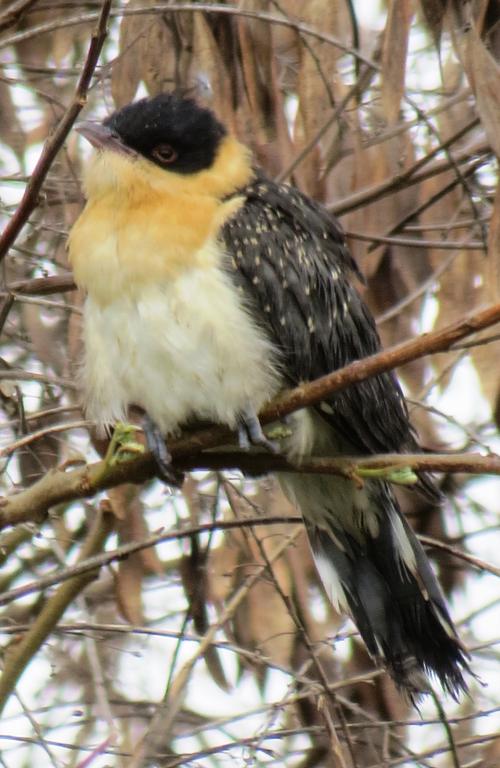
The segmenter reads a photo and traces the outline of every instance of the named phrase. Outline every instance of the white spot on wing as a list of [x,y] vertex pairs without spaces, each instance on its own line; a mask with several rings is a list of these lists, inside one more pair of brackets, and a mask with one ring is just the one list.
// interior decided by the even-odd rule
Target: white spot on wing
[[399,516],[396,512],[391,512],[390,517],[391,525],[396,549],[400,557],[404,562],[410,571],[415,574],[417,571],[416,557],[402,522]]
[[345,592],[336,570],[330,561],[326,557],[321,554],[314,553],[314,557],[317,568],[322,581],[328,596],[334,608],[341,613],[350,613]]
[[325,402],[321,402],[319,408],[324,412],[330,415],[334,415],[334,411],[333,409],[329,404]]

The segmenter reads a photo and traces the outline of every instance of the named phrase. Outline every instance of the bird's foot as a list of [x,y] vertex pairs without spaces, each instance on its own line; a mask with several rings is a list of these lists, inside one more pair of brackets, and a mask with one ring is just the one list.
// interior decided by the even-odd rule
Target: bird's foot
[[252,410],[248,409],[241,413],[239,418],[238,435],[238,442],[241,449],[246,451],[250,450],[250,446],[260,446],[272,453],[278,453],[278,445],[274,442],[268,439],[264,433],[257,415]]
[[143,420],[143,428],[146,440],[147,446],[153,457],[155,462],[158,478],[169,485],[181,487],[184,477],[183,473],[173,468],[171,456],[168,450],[165,439],[160,429],[146,413]]
[[294,434],[292,426],[283,419],[283,421],[272,426],[267,430],[267,435],[270,440],[274,443],[282,443],[280,442],[289,439]]
[[137,427],[129,423],[118,422],[114,427],[112,436],[104,458],[106,465],[111,467],[128,460],[139,454],[144,453],[144,446],[135,439],[135,435],[137,431]]

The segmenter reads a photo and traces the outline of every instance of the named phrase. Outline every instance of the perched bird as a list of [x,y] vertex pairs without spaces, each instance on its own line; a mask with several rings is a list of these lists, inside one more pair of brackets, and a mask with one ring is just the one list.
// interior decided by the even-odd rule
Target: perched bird
[[[350,254],[339,224],[324,208],[288,185],[274,183],[253,167],[249,150],[227,131],[211,111],[176,93],[166,93],[129,104],[100,123],[82,123],[78,130],[97,149],[83,171],[87,204],[70,234],[69,251],[77,284],[86,292],[84,316],[84,384],[88,417],[104,427],[126,418],[129,405],[139,405],[146,413],[145,432],[164,478],[173,479],[164,439],[191,420],[209,420],[237,429],[242,447],[255,443],[269,446],[256,414],[281,389],[319,377],[381,348],[372,316],[353,285],[360,274]],[[388,482],[371,478],[361,487],[342,477],[288,473],[279,477],[286,491],[302,512],[318,570],[330,599],[338,609],[351,615],[373,659],[386,667],[399,687],[413,697],[429,689],[429,672],[453,695],[466,690],[467,654],[459,640],[426,555],[399,508]],[[317,406],[294,413],[283,449],[296,462],[307,456],[418,451],[400,387],[392,374],[382,374],[338,392]],[[420,487],[432,495],[432,481],[422,474]]]

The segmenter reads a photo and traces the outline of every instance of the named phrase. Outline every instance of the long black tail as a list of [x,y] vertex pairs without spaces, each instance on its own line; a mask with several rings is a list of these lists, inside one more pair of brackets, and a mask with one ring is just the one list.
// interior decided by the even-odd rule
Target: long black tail
[[[459,639],[447,609],[444,597],[422,547],[401,513],[389,487],[381,482],[366,483],[365,510],[360,513],[355,496],[349,499],[353,506],[347,511],[342,479],[329,478],[324,480],[323,493],[296,494],[305,519],[311,545],[319,572],[330,599],[342,611],[350,613],[372,657],[387,669],[399,687],[412,698],[429,690],[429,675],[437,677],[444,689],[456,698],[461,691],[468,691],[462,672],[468,669],[468,655]],[[325,490],[334,491],[335,503],[325,510]],[[294,483],[303,482],[304,475]],[[344,508],[339,516],[339,506]]]

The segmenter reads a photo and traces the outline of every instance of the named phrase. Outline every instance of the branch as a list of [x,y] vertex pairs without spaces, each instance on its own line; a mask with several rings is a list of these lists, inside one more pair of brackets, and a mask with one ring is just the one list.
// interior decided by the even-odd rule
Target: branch
[[74,565],[56,570],[31,582],[5,592],[0,595],[0,606],[6,605],[22,597],[42,591],[57,584],[88,574],[114,562],[125,559],[130,555],[153,547],[162,542],[174,541],[217,530],[227,530],[257,525],[271,525],[287,523],[293,523],[302,524],[302,516],[286,516],[281,515],[273,517],[262,517],[239,520],[220,521],[167,532],[162,531],[144,539],[120,546],[113,550],[82,559]]
[[405,454],[392,453],[370,456],[312,457],[294,464],[284,456],[259,453],[220,452],[201,454],[185,461],[181,460],[175,463],[182,469],[193,469],[193,464],[199,469],[239,469],[244,472],[257,475],[269,472],[286,472],[310,474],[336,475],[350,479],[378,476],[389,479],[392,472],[398,469],[411,469],[417,472],[431,472],[500,475],[500,455],[492,454],[484,456],[476,453],[442,454],[429,453]]
[[368,357],[353,362],[341,369],[311,382],[304,384],[277,398],[263,410],[261,416],[264,423],[280,418],[300,408],[316,404],[331,394],[372,376],[380,374],[428,355],[450,350],[455,343],[483,329],[500,322],[500,303],[497,303],[441,329],[421,335],[414,339],[393,346]]
[[[358,209],[376,201],[388,195],[417,184],[423,181],[446,172],[453,167],[449,160],[437,160],[416,172],[414,168],[422,166],[421,160],[401,174],[393,176],[383,181],[357,191],[332,204],[327,204],[327,209],[336,216],[340,216]],[[456,164],[470,161],[474,168],[479,167],[484,161],[483,155],[492,151],[490,145],[486,140],[483,139],[456,152],[454,159]],[[454,179],[453,184],[459,183],[460,179]]]
[[[129,16],[137,16],[170,13],[202,13],[242,17],[292,29],[300,34],[325,43],[334,47],[375,69],[379,68],[371,59],[358,50],[346,44],[340,39],[296,20],[283,16],[279,16],[234,6],[222,5],[215,3],[176,3],[166,2],[147,5],[145,7],[121,8],[111,11],[110,16],[119,18]],[[15,45],[26,40],[60,29],[93,22],[98,15],[94,12],[89,12],[63,18],[59,17],[55,19],[16,33],[0,41],[0,49]]]
[[[377,375],[424,356],[448,350],[460,340],[500,321],[500,302],[444,328],[389,348],[369,357],[356,361],[341,369],[314,381],[306,383],[277,397],[260,414],[261,423],[269,423],[280,419],[296,410],[317,404],[338,391],[372,376]],[[105,462],[100,462],[67,472],[60,469],[51,470],[35,484],[20,493],[0,499],[0,528],[30,521],[42,523],[50,507],[92,495],[125,482],[141,483],[154,477],[155,469],[151,454],[145,453],[130,461],[110,465]],[[232,434],[227,427],[215,426],[185,436],[169,444],[175,466],[181,469],[191,469],[207,465],[211,455],[201,455],[202,451],[226,444],[232,440]],[[469,454],[464,457],[458,456],[391,456],[389,460],[410,467],[412,458],[420,464],[417,468],[446,472],[483,471],[498,473],[498,459],[493,456],[485,457]],[[330,459],[330,470],[336,465],[337,473],[353,475],[353,467],[341,464],[346,459]],[[231,460],[231,466],[243,466],[245,461],[262,462],[256,455],[249,458],[238,456]],[[286,459],[265,455],[265,466],[269,468],[272,461],[278,463]],[[297,468],[287,462],[286,471],[304,471],[305,463]],[[354,462],[378,462],[378,457],[362,457]],[[307,471],[314,471],[312,460],[307,465]],[[388,466],[386,457],[380,457],[383,466]],[[324,464],[321,471],[328,471]]]
[[21,202],[5,228],[0,238],[0,262],[4,259],[31,214],[38,204],[39,193],[49,170],[78,115],[86,102],[87,92],[99,58],[107,33],[107,23],[110,12],[112,0],[103,0],[96,29],[92,35],[87,55],[75,92],[73,99],[53,133],[46,141],[41,154],[24,192]]
[[[67,608],[74,599],[95,576],[92,570],[86,570],[67,580],[45,604],[28,631],[5,660],[4,670],[0,678],[0,712],[2,711],[12,690],[28,664],[55,627]],[[102,549],[114,526],[115,518],[111,513],[99,513],[85,543],[82,548],[79,560],[86,561]]]
[[244,582],[226,602],[223,612],[211,626],[205,634],[194,654],[187,660],[179,671],[166,698],[158,709],[147,732],[139,741],[135,747],[132,759],[129,764],[131,768],[139,768],[148,762],[147,757],[155,757],[155,748],[161,740],[161,736],[166,733],[170,734],[174,722],[184,701],[186,691],[193,669],[197,662],[206,652],[211,645],[217,634],[234,614],[237,608],[246,597],[251,588],[262,576],[270,564],[276,562],[297,538],[302,530],[302,525],[297,525],[290,532],[276,547],[268,561],[258,565],[246,578]]
[[8,286],[8,290],[14,293],[24,295],[34,295],[39,296],[50,295],[54,293],[73,291],[77,289],[72,273],[15,281]]
[[[19,587],[0,593],[0,606],[6,605],[16,600],[45,590],[55,585],[95,571],[114,562],[126,559],[128,556],[165,542],[189,539],[196,535],[257,526],[268,526],[288,524],[300,524],[304,521],[301,516],[279,516],[257,517],[234,520],[221,520],[192,527],[165,532],[163,530],[141,540],[121,545],[115,549],[82,559],[83,557],[74,565],[57,569]],[[441,541],[419,534],[419,539],[424,545],[443,550],[479,569],[500,577],[500,568]]]
[[0,15],[0,32],[2,32],[10,27],[16,25],[33,4],[39,1],[37,0],[16,0],[12,4],[5,9]]
[[425,546],[443,551],[471,565],[481,571],[487,572],[500,578],[500,567],[496,566],[447,543],[424,535],[419,535],[418,538]]

